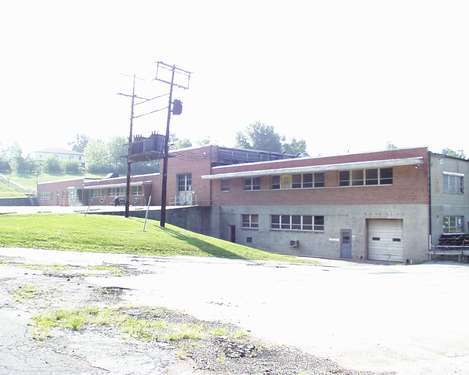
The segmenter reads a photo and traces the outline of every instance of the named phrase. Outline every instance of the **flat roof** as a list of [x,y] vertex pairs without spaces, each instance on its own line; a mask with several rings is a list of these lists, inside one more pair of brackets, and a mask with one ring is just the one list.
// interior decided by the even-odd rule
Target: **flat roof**
[[270,175],[292,174],[314,172],[322,172],[334,170],[347,170],[371,168],[382,168],[398,166],[417,165],[423,165],[423,157],[412,157],[410,158],[388,159],[382,160],[364,161],[341,163],[308,166],[290,167],[271,169],[265,169],[246,171],[222,173],[210,175],[203,175],[202,179],[210,180],[231,178],[244,177],[256,177]]

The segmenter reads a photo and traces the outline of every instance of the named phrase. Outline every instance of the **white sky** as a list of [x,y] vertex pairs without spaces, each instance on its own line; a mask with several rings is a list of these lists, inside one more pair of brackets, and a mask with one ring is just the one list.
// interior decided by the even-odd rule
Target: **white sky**
[[[167,88],[151,81],[158,60],[174,63],[194,72],[190,90],[183,93],[184,111],[182,116],[174,117],[173,130],[180,137],[198,139],[210,136],[213,141],[233,146],[235,132],[256,119],[271,124],[284,136],[305,138],[311,155],[383,149],[388,141],[400,146],[429,146],[437,152],[444,147],[469,150],[469,1],[438,1],[356,1],[193,1],[17,1],[0,2],[0,110],[1,144],[16,140],[27,150],[50,146],[63,147],[77,132],[96,137],[127,134],[130,100],[116,95],[118,91],[130,89],[130,78],[121,75],[135,73],[150,80],[139,84],[138,95],[156,95],[166,92]],[[135,123],[137,133],[146,133],[153,129],[163,131],[166,116],[162,113]]]

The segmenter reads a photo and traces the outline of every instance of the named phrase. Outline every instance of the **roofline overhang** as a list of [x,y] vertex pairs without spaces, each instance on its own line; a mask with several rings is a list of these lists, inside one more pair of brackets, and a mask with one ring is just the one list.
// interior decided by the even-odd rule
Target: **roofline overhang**
[[[125,183],[108,184],[104,184],[98,185],[100,184],[94,185],[88,185],[83,187],[84,190],[99,189],[106,188],[125,187],[127,183],[123,182]],[[132,182],[131,181],[130,186],[140,186],[146,184],[150,184],[153,182],[149,181],[139,181],[137,182]]]
[[272,175],[295,174],[313,172],[322,172],[340,170],[347,170],[371,168],[381,168],[402,166],[419,165],[423,165],[423,157],[412,157],[410,158],[404,158],[367,161],[329,164],[308,166],[291,167],[271,169],[267,169],[247,171],[232,172],[208,175],[203,175],[202,179],[210,180],[234,178],[245,177],[256,177]]

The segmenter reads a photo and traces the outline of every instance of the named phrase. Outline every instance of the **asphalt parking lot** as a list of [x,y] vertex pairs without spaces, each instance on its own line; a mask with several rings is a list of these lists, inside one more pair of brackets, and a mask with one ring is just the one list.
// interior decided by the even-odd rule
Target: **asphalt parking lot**
[[[0,256],[17,258],[22,262],[45,264],[87,265],[94,264],[119,264],[138,269],[138,273],[116,277],[87,276],[85,281],[98,287],[122,287],[127,291],[121,296],[124,303],[132,305],[163,306],[185,312],[199,319],[236,324],[266,342],[292,346],[312,355],[327,358],[347,369],[405,374],[465,374],[469,372],[469,326],[466,322],[469,305],[466,295],[469,282],[469,267],[465,265],[436,263],[409,266],[364,264],[339,261],[320,260],[320,265],[292,265],[206,258],[174,258],[136,257],[113,254],[96,254],[31,250],[0,248]],[[16,274],[10,277],[22,278],[22,274]]]

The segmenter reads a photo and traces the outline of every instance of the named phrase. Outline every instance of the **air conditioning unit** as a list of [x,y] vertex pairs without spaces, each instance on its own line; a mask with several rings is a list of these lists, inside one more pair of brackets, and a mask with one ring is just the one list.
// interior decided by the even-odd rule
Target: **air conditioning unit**
[[299,240],[291,240],[290,243],[290,248],[298,248],[299,246]]

